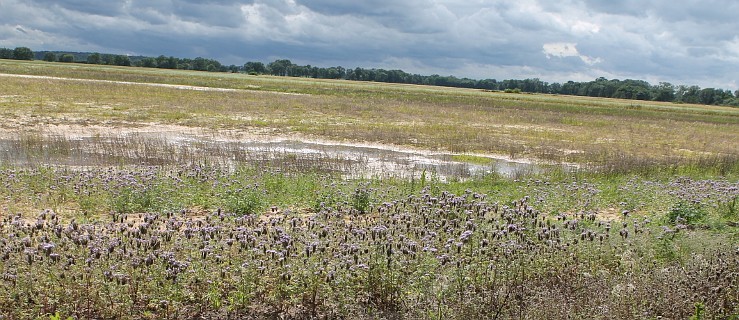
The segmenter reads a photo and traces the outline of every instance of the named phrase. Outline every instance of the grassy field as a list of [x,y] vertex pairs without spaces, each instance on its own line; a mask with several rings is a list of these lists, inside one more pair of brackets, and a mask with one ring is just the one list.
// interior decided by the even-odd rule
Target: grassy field
[[[504,93],[434,87],[0,60],[0,73],[38,77],[0,76],[0,138],[13,142],[3,152],[33,157],[60,159],[80,157],[69,149],[103,148],[106,157],[125,157],[128,161],[112,166],[17,163],[0,161],[0,318],[23,319],[434,319],[735,319],[739,316],[739,144],[739,109],[624,100]],[[221,166],[171,145],[129,134],[159,126],[208,134],[282,135],[287,137],[370,142],[457,152],[452,160],[486,165],[491,154],[542,161],[579,163],[585,170],[568,171],[555,168],[508,177],[493,173],[471,179],[442,181],[431,171],[406,179],[347,179],[332,169],[345,166],[344,160],[289,158],[254,165],[227,148],[207,150],[233,158],[235,165]],[[95,130],[116,138],[84,145],[75,135]]]
[[230,74],[33,62],[0,61],[0,73],[36,75],[70,78],[199,86],[214,88],[242,89],[235,91],[201,91],[139,85],[50,79],[2,77],[0,113],[6,120],[2,125],[10,130],[42,124],[59,123],[131,125],[152,122],[218,129],[252,130],[270,128],[276,133],[293,134],[337,140],[376,142],[456,152],[472,152],[503,155],[509,157],[597,164],[622,163],[626,160],[634,161],[672,162],[703,158],[735,158],[739,152],[739,109],[735,108],[565,96],[515,94],[451,88]]

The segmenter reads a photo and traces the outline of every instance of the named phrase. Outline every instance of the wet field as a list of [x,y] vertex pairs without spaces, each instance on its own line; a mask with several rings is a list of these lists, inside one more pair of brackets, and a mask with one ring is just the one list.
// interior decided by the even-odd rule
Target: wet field
[[514,161],[487,156],[475,156],[475,163],[455,160],[455,154],[376,144],[347,143],[290,139],[261,136],[240,139],[224,136],[196,134],[184,132],[158,132],[136,131],[118,135],[105,135],[97,134],[68,136],[60,135],[29,134],[0,138],[0,162],[19,166],[42,165],[63,166],[80,168],[105,166],[205,164],[229,168],[247,165],[288,172],[306,172],[310,171],[336,173],[348,178],[408,178],[433,177],[445,181],[450,179],[459,180],[494,173],[506,176],[535,172],[543,168],[539,165],[524,161]]

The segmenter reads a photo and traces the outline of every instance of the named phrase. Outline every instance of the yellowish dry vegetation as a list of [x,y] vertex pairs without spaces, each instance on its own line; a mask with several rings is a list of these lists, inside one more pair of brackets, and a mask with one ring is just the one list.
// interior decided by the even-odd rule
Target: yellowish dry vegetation
[[[385,143],[459,152],[474,152],[557,161],[603,163],[615,158],[646,159],[656,161],[714,156],[736,156],[739,152],[739,108],[581,97],[487,92],[478,90],[407,85],[198,72],[34,62],[0,61],[0,74],[20,74],[82,79],[110,80],[106,82],[48,78],[0,77],[0,114],[4,120],[0,126],[8,130],[50,124],[73,124],[86,125],[104,123],[121,126],[131,126],[146,123],[163,123],[217,129],[248,131],[267,128],[281,134],[300,134],[312,137]],[[210,91],[146,85],[156,83],[235,89],[230,91]],[[137,82],[142,84],[122,84],[111,81]]]

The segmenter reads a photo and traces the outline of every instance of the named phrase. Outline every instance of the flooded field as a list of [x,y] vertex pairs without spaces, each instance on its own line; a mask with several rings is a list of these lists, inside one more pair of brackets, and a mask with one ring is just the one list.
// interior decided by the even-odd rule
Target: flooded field
[[407,178],[433,177],[445,181],[452,179],[462,179],[494,173],[509,176],[540,171],[542,166],[522,161],[518,162],[484,156],[474,156],[475,163],[455,160],[455,154],[422,150],[407,149],[395,146],[288,139],[261,136],[238,139],[231,137],[199,134],[188,132],[137,131],[116,135],[87,134],[70,136],[42,134],[24,134],[0,139],[0,162],[21,166],[38,165],[53,165],[75,167],[134,165],[166,165],[203,163],[228,168],[234,168],[240,165],[249,165],[287,172],[305,172],[310,171],[338,173],[348,178],[384,178],[388,177]]

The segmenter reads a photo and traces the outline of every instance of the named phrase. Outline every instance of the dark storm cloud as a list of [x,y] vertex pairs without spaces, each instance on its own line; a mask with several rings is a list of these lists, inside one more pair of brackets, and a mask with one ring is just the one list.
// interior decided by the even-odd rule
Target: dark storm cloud
[[399,68],[411,72],[497,79],[535,77],[548,81],[589,80],[599,77],[644,79],[654,83],[664,81],[736,89],[739,65],[739,23],[735,17],[739,2],[730,0],[643,1],[577,0],[550,1],[536,0],[505,1],[501,0],[405,0],[348,1],[342,0],[148,0],[58,0],[0,0],[0,46],[26,45],[38,50],[81,50],[152,55],[201,56],[218,59],[225,63],[241,64],[251,60],[271,61],[276,58],[287,58],[297,63],[327,66]]
[[[215,26],[237,28],[243,23],[243,16],[240,11],[240,3],[233,1],[171,1],[169,7],[160,8],[158,11],[164,15],[170,15],[178,17],[183,20]],[[143,3],[148,1],[139,1]]]

